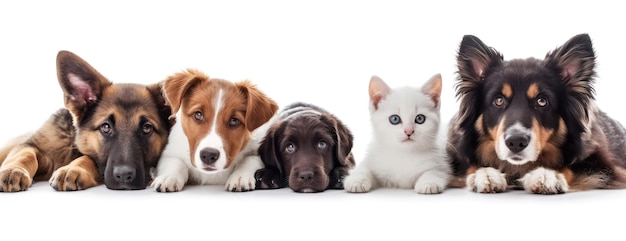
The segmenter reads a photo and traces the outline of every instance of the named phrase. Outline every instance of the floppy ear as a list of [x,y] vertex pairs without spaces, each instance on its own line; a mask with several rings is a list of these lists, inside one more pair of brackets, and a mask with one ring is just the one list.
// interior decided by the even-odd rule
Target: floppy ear
[[173,126],[175,122],[175,119],[169,117],[173,114],[170,106],[167,102],[163,90],[163,81],[157,83],[147,86],[148,90],[151,94],[156,107],[157,107],[159,116],[163,121],[163,123],[169,123],[167,130],[169,131],[171,126]]
[[431,99],[435,105],[435,107],[439,107],[441,91],[442,91],[442,79],[440,73],[436,74],[432,77],[425,83],[423,85],[421,89],[422,93],[426,95],[431,97]]
[[177,113],[181,106],[182,100],[188,90],[192,88],[196,85],[210,78],[200,71],[189,69],[188,70],[181,72],[175,74],[168,77],[163,81],[163,90],[166,102],[166,106],[167,105],[171,106],[171,110],[172,118],[175,113]]
[[257,151],[259,156],[263,162],[266,168],[269,167],[278,170],[280,176],[284,176],[282,165],[281,155],[279,153],[280,143],[277,143],[280,141],[280,137],[284,131],[285,127],[285,122],[281,121],[273,124],[268,130],[265,136],[261,142],[259,147]]
[[334,116],[329,114],[322,114],[320,118],[327,126],[332,127],[333,132],[336,143],[334,146],[335,152],[336,160],[340,166],[345,166],[351,168],[355,166],[355,161],[353,155],[351,151],[353,146],[353,136],[350,130],[338,119]]
[[377,110],[379,102],[383,99],[391,92],[391,88],[380,78],[377,76],[372,76],[370,80],[369,86],[369,90],[370,102],[373,106],[374,110]]
[[235,83],[239,89],[242,94],[246,97],[247,101],[247,107],[245,119],[244,121],[248,130],[252,131],[268,121],[275,113],[278,109],[277,103],[262,92],[254,85],[248,81],[244,81]]
[[113,84],[103,76],[84,60],[70,51],[59,51],[57,55],[57,73],[58,81],[64,93],[64,100],[66,108],[71,112],[79,123],[88,111],[101,99],[103,90]]

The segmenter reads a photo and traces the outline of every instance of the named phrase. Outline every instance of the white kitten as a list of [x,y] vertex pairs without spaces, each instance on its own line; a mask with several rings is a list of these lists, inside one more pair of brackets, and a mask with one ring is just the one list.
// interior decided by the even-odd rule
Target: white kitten
[[369,84],[370,106],[370,116],[374,132],[365,157],[349,174],[344,182],[344,189],[350,192],[368,192],[378,187],[382,187],[408,189],[413,188],[417,193],[426,194],[433,194],[440,193],[446,188],[451,174],[451,168],[445,157],[443,145],[437,140],[440,122],[440,98],[442,85],[441,74],[436,74],[420,88],[402,87],[392,89],[382,80],[376,76],[372,77]]

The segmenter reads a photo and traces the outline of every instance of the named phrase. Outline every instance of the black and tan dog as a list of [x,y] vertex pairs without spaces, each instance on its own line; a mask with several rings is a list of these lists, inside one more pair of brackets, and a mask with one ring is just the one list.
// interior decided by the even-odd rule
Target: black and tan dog
[[468,35],[463,38],[457,55],[459,80],[456,86],[457,96],[461,101],[459,111],[450,123],[448,153],[454,163],[457,186],[464,186],[473,191],[483,193],[503,192],[510,188],[522,188],[531,193],[552,194],[591,189],[626,188],[626,131],[621,125],[599,109],[594,101],[595,55],[590,37],[585,33],[573,37],[553,51],[549,52],[543,60],[533,58],[504,61],[501,54],[474,36]]
[[317,106],[305,103],[295,103],[286,107],[265,124],[268,129],[265,136],[261,142],[258,152],[265,167],[257,171],[255,175],[257,189],[268,189],[281,188],[289,186],[293,191],[306,193],[315,192],[321,192],[327,189],[343,189],[343,180],[348,175],[348,171],[355,166],[355,161],[351,151],[353,144],[353,136],[350,130],[338,118],[327,111]]
[[49,180],[50,184],[55,190],[64,191],[81,190],[104,183],[108,189],[123,190],[144,189],[151,180],[150,170],[155,167],[169,135],[170,125],[168,120],[171,110],[166,104],[161,92],[160,84],[147,85],[131,84],[113,84],[82,59],[69,51],[60,51],[57,56],[57,71],[59,84],[64,93],[65,107],[54,114],[33,135],[20,137],[0,151],[0,191],[7,192],[23,191],[28,189],[34,181]]

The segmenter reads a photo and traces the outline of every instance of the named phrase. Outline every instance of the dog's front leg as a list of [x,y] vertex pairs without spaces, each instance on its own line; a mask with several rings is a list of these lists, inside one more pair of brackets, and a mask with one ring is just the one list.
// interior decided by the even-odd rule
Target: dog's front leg
[[39,166],[37,157],[39,156],[40,152],[37,148],[25,145],[21,145],[14,148],[7,156],[0,168],[0,191],[5,192],[14,192],[27,190],[31,185],[35,174]]
[[256,189],[276,189],[283,188],[288,186],[287,179],[283,177],[278,170],[272,167],[265,167],[260,169],[255,172],[256,185]]
[[187,182],[189,178],[189,171],[187,166],[182,159],[174,157],[162,156],[157,165],[157,172],[156,176],[150,185],[155,191],[160,192],[177,192],[182,190],[184,186]]
[[70,191],[83,190],[97,185],[101,183],[96,164],[89,156],[82,156],[75,159],[67,165],[59,168],[54,172],[49,180],[50,186],[57,191]]
[[348,176],[350,168],[343,166],[339,167],[335,167],[331,172],[329,176],[329,182],[328,189],[344,189],[344,181],[347,176]]
[[253,155],[247,155],[237,162],[233,172],[229,177],[225,185],[226,190],[235,192],[250,191],[255,190],[256,185],[255,172],[260,169],[264,167],[263,163],[258,155],[251,154]]

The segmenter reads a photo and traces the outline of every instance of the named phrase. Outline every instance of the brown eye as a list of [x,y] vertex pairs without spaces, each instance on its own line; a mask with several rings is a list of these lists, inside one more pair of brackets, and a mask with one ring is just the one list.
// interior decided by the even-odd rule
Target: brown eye
[[228,123],[229,127],[233,128],[239,126],[241,123],[239,119],[235,118],[231,118]]
[[543,97],[540,97],[536,99],[536,106],[540,107],[544,107],[548,105],[548,101],[547,99]]
[[505,104],[505,100],[504,97],[500,96],[499,96],[494,99],[494,105],[500,107],[504,105]]
[[106,134],[110,134],[112,130],[110,124],[106,123],[105,123],[101,125],[100,128],[101,133]]
[[199,122],[203,121],[204,117],[203,119],[203,113],[199,111],[198,111],[194,113],[194,119],[198,121]]
[[320,141],[318,144],[318,148],[323,149],[325,149],[327,147],[327,143],[324,141]]
[[144,134],[148,134],[152,133],[153,129],[154,128],[152,124],[148,123],[145,123],[142,128],[142,130]]
[[291,143],[290,143],[285,147],[285,151],[288,153],[293,153],[295,150],[295,145]]

